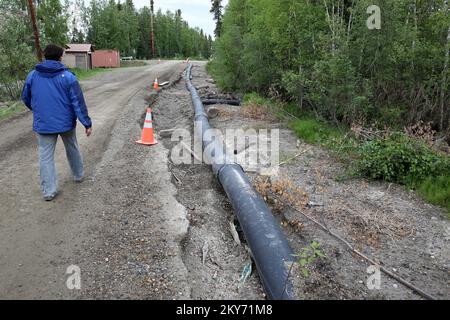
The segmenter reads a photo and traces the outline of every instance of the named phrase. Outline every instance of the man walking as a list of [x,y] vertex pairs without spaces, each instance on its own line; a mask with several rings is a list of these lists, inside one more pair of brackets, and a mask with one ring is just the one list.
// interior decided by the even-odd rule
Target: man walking
[[61,62],[65,49],[55,45],[49,45],[44,49],[45,61],[35,66],[35,70],[31,71],[26,80],[22,93],[22,99],[25,104],[33,113],[33,129],[37,134],[39,145],[40,169],[40,181],[42,193],[46,201],[52,201],[58,193],[58,184],[54,156],[58,135],[62,138],[65,148],[68,161],[75,181],[82,182],[84,175],[83,161],[76,138],[76,123],[77,117],[85,128],[86,136],[90,136],[92,132],[92,123],[90,119],[81,88],[75,75],[70,72]]

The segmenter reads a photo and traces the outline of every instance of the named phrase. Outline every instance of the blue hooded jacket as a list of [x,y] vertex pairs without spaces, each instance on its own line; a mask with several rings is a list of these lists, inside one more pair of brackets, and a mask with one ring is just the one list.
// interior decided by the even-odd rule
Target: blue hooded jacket
[[75,75],[68,70],[63,64],[57,61],[47,60],[37,65],[34,70],[30,72],[26,80],[22,93],[22,99],[26,106],[33,111],[33,130],[38,133],[43,134],[50,134],[67,132],[75,128],[77,117],[86,129],[92,126],[81,88]]

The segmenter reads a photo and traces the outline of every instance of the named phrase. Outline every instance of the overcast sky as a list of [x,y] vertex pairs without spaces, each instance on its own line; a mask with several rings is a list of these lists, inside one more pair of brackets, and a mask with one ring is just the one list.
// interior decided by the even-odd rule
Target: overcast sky
[[[208,34],[214,37],[215,22],[211,13],[209,12],[211,7],[211,0],[154,0],[155,4],[155,13],[160,7],[164,12],[168,10],[174,12],[178,9],[181,9],[183,19],[188,22],[191,27],[198,27],[204,30]],[[150,6],[150,0],[134,0],[133,2],[136,8],[141,8],[144,6]],[[227,4],[229,0],[223,0],[223,7]]]

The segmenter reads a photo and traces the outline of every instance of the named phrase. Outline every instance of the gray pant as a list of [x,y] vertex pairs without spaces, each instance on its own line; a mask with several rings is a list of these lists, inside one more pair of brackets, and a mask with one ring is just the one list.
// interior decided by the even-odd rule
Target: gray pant
[[58,186],[57,173],[54,158],[55,149],[57,141],[58,135],[60,135],[64,143],[67,157],[73,176],[75,181],[82,181],[84,174],[83,161],[76,138],[76,128],[68,132],[60,134],[37,134],[39,143],[40,167],[40,177],[41,189],[45,198],[56,194],[58,190]]

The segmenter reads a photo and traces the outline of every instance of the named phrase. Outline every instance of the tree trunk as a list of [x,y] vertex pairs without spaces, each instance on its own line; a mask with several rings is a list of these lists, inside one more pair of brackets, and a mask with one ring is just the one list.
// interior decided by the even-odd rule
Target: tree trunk
[[28,0],[29,12],[31,19],[34,36],[35,42],[35,47],[38,60],[41,61],[43,60],[42,50],[40,45],[40,41],[39,32],[36,21],[36,15],[33,0]]

